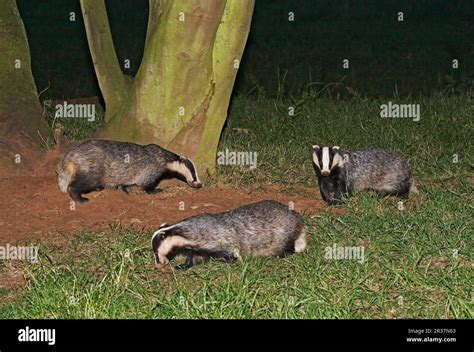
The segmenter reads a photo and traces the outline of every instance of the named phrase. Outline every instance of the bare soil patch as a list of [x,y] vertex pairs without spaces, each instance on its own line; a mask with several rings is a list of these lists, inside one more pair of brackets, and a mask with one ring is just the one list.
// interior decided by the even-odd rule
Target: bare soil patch
[[289,195],[277,186],[261,187],[265,190],[255,190],[217,186],[199,189],[193,189],[184,184],[180,185],[163,185],[163,190],[155,195],[141,194],[127,194],[114,190],[107,190],[86,195],[91,201],[84,204],[75,204],[75,209],[71,207],[71,200],[68,195],[59,192],[55,173],[38,176],[19,176],[0,179],[0,245],[25,240],[54,241],[56,237],[63,237],[80,230],[99,231],[110,230],[110,224],[135,225],[152,230],[164,222],[171,223],[196,214],[222,212],[257,200],[272,199],[284,202],[293,202],[296,210],[312,215],[322,211],[325,205],[318,195],[316,188],[298,192],[299,195]]

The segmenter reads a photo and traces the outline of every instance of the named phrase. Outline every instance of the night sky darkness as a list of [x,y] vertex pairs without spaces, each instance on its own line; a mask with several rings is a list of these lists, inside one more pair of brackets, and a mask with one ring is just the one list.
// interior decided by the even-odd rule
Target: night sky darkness
[[[290,0],[257,0],[251,30],[237,79],[234,92],[264,92],[268,97],[277,95],[278,80],[285,76],[283,95],[300,93],[310,82],[334,83],[341,82],[366,96],[391,96],[396,92],[401,95],[426,94],[449,87],[455,93],[463,93],[471,87],[474,79],[474,66],[472,58],[474,54],[474,1],[408,0],[398,1],[340,0],[336,1]],[[28,33],[34,75],[39,92],[49,86],[41,98],[68,98],[100,95],[87,44],[79,3],[75,0],[18,0],[18,5]],[[120,63],[130,59],[130,68],[123,68],[124,73],[134,75],[139,66],[145,37],[148,3],[144,0],[108,0],[107,4],[110,23]],[[349,59],[349,68],[343,68],[343,59]],[[454,70],[451,62],[458,59],[459,67]],[[345,95],[343,91],[334,88],[332,93]],[[70,21],[70,12],[75,12],[75,21]],[[398,21],[399,12],[403,12],[403,21]],[[294,17],[294,21],[289,21],[290,12]]]

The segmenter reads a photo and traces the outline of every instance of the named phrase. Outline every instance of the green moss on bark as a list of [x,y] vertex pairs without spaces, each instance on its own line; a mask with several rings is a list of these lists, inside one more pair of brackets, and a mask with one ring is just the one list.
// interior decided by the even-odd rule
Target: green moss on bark
[[120,67],[113,41],[107,14],[104,0],[80,0],[89,47],[98,81],[106,106],[105,121],[109,121],[111,117],[115,116],[126,100],[128,91],[130,85],[128,81],[125,77]]
[[0,140],[7,149],[9,145],[15,144],[15,148],[20,150],[22,146],[34,147],[42,141],[40,134],[43,138],[48,139],[47,125],[42,117],[42,111],[31,69],[30,54],[25,28],[14,0],[2,0],[0,4],[0,68],[1,72],[0,79]]
[[144,143],[156,143],[196,160],[199,171],[204,175],[215,171],[215,159],[219,138],[226,118],[230,98],[237,71],[233,60],[240,60],[248,34],[255,0],[243,0],[235,1],[217,0],[213,1],[203,0],[190,1],[184,0],[150,0],[150,10],[147,35],[142,63],[125,101],[98,136],[107,138]]

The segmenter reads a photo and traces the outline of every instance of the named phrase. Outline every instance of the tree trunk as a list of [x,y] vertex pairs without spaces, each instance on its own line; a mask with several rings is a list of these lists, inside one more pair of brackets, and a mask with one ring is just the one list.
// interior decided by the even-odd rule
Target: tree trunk
[[42,140],[48,140],[48,131],[46,123],[42,115],[42,111],[31,69],[30,54],[25,29],[18,10],[15,0],[1,0],[0,5],[0,67],[1,71],[0,80],[0,169],[8,173],[16,169],[22,169],[36,159],[35,152]]
[[[134,81],[128,90],[125,101],[98,135],[98,137],[142,143],[156,143],[173,151],[193,159],[202,177],[215,171],[215,159],[220,134],[226,118],[231,93],[249,30],[255,0],[150,0],[149,17],[143,59]],[[111,55],[108,47],[89,44],[94,57]],[[86,21],[86,26],[95,27],[106,22],[106,11],[96,11],[95,16],[101,17],[95,21]],[[91,11],[89,5],[96,2],[92,0],[81,0],[83,12]],[[94,63],[99,82],[109,79],[99,73],[101,63]],[[98,31],[90,28],[87,31],[89,43],[96,41],[92,33]],[[110,31],[103,31],[101,35],[111,38]]]
[[105,116],[105,122],[109,121],[111,117],[115,115],[126,99],[128,90],[128,85],[125,76],[121,70],[115,50],[109,24],[104,0],[81,0],[80,2],[90,50],[98,82],[107,108]]

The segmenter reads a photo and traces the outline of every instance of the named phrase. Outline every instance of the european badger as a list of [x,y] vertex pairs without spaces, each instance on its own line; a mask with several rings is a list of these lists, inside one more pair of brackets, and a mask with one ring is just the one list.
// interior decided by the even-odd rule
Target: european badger
[[[317,175],[322,198],[330,205],[340,204],[342,195],[350,196],[355,192],[365,190],[374,190],[381,196],[393,195],[402,198],[407,198],[410,192],[417,193],[416,187],[412,184],[411,173],[407,163],[389,150],[375,149],[341,151],[338,146],[328,147],[313,145],[313,165]],[[330,192],[334,192],[334,198],[330,198]]]
[[86,140],[78,144],[68,151],[57,167],[59,189],[64,193],[68,192],[72,199],[78,202],[85,202],[89,200],[80,195],[87,193],[102,190],[106,187],[115,187],[126,192],[128,186],[137,185],[142,187],[148,193],[154,193],[158,184],[162,179],[175,178],[185,181],[192,187],[198,188],[202,186],[199,180],[194,165],[190,160],[175,154],[155,144],[141,145],[125,142],[106,140]]
[[227,212],[212,214],[203,214],[187,218],[172,225],[164,224],[154,233],[151,242],[153,252],[158,267],[165,265],[178,254],[185,254],[187,257],[184,268],[189,268],[212,257],[228,262],[232,261],[242,256],[282,256],[288,253],[304,251],[306,244],[306,239],[304,229],[304,222],[302,216],[285,205],[275,201],[267,200],[246,205]]

